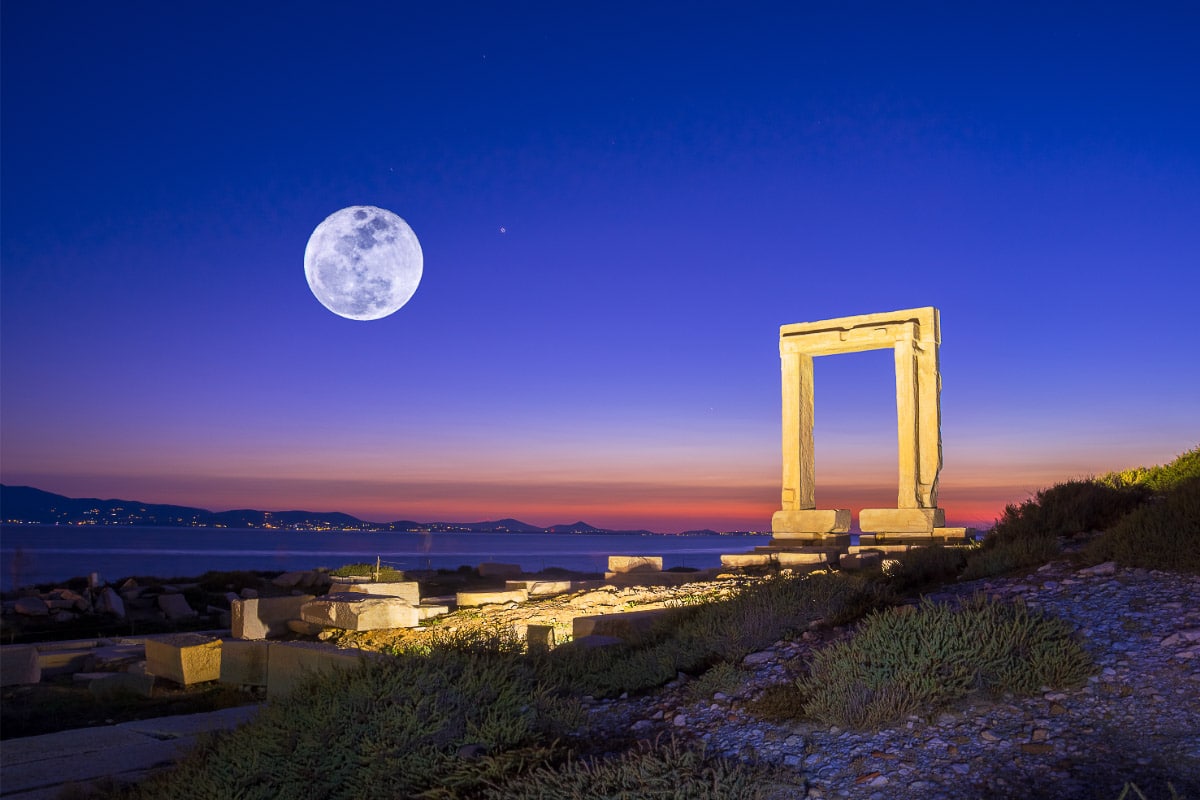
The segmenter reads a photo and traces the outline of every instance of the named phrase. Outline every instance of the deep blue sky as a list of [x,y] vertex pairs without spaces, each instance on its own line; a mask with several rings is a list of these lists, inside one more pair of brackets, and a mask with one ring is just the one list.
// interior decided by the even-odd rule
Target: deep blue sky
[[[927,305],[940,307],[943,327],[943,504],[952,520],[990,520],[1004,504],[1056,479],[1169,459],[1200,441],[1197,270],[1200,252],[1200,11],[1195,4],[690,4],[417,4],[5,2],[2,8],[0,471],[3,480],[71,494],[230,507],[341,509],[374,519],[516,517],[544,524],[575,520],[658,529],[767,527],[779,492],[779,324]],[[425,278],[410,304],[381,322],[351,322],[327,312],[309,293],[301,261],[309,233],[327,214],[354,203],[384,206],[408,220],[425,249]],[[857,507],[894,503],[895,437],[890,354],[870,353],[817,361],[818,504]]]

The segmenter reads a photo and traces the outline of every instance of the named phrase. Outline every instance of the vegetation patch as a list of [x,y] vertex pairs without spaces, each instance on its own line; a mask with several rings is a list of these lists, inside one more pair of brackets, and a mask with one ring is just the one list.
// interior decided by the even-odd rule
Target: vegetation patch
[[913,713],[930,713],[974,691],[1030,693],[1043,686],[1072,686],[1082,681],[1091,671],[1091,660],[1062,621],[1031,612],[1021,604],[992,603],[978,595],[957,608],[925,600],[917,607],[871,614],[851,639],[831,645],[815,654],[808,676],[797,680],[797,687],[810,698],[804,706],[805,715],[824,722],[851,727],[876,727]]
[[403,572],[387,566],[380,566],[376,571],[376,565],[365,563],[347,564],[328,573],[335,577],[365,577],[372,578],[379,582],[400,582],[406,579]]
[[1196,536],[1200,529],[1200,478],[1194,478],[1176,485],[1167,495],[1139,508],[1123,518],[1102,535],[1090,543],[1085,553],[1089,561],[1096,563],[1113,560],[1124,566],[1154,569],[1169,569],[1200,574],[1200,550],[1196,545]]
[[542,767],[488,787],[480,796],[489,800],[682,800],[755,800],[759,798],[791,796],[804,790],[793,778],[769,767],[743,764],[729,759],[706,757],[704,753],[672,742],[663,746],[643,745],[616,758],[570,761],[558,767]]

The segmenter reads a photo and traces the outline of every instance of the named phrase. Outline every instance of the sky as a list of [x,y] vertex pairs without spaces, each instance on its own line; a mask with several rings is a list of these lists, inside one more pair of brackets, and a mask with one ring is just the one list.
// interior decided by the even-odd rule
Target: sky
[[[1191,3],[597,3],[17,2],[0,5],[0,481],[70,495],[225,508],[342,510],[370,520],[469,521],[514,517],[540,526],[580,520],[611,528],[767,530],[780,502],[780,325],[930,305],[941,310],[943,468],[939,503],[951,524],[983,524],[1053,482],[1172,459],[1200,442],[1200,291],[1200,8]],[[887,350],[816,359],[817,507],[894,507],[897,480],[894,370]],[[404,217],[421,241],[425,273],[411,302],[384,320],[354,322],[327,311],[310,293],[302,265],[307,238],[323,218],[346,205],[377,205]]]

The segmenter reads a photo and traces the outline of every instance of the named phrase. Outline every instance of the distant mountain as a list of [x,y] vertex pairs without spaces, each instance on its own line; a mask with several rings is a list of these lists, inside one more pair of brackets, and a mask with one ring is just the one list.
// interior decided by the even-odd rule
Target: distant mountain
[[697,530],[691,530],[682,532],[680,535],[684,536],[707,535],[719,535],[719,532],[709,529],[699,529]]
[[213,512],[198,508],[117,499],[71,498],[26,486],[11,486],[0,484],[0,520],[6,523],[89,525],[133,525],[179,527],[273,528],[300,530],[356,530],[422,532],[600,533],[647,534],[651,531],[616,531],[598,528],[581,521],[572,524],[538,527],[512,518],[470,523],[446,522],[425,523],[408,520],[380,523],[365,521],[341,512],[313,512],[298,510],[273,512],[248,509]]

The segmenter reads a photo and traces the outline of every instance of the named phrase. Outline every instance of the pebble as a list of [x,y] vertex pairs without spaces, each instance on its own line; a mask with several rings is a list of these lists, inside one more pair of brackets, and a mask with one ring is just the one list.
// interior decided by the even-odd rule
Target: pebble
[[[715,703],[712,697],[693,700],[682,686],[622,701],[597,701],[601,713],[591,715],[592,731],[607,729],[649,741],[667,735],[704,745],[708,751],[744,761],[777,765],[806,788],[806,797],[887,798],[891,800],[972,800],[983,797],[1116,798],[1130,781],[1149,798],[1172,797],[1168,783],[1180,797],[1200,797],[1200,577],[1105,564],[1076,570],[1066,562],[1055,562],[1019,579],[990,579],[941,588],[931,599],[950,603],[981,591],[999,600],[1021,600],[1069,623],[1095,662],[1095,674],[1080,688],[1047,687],[1030,697],[972,697],[957,706],[925,717],[910,717],[879,730],[855,731],[803,721],[770,723],[750,714],[745,704],[768,686],[793,682],[812,651],[822,645],[821,636],[781,642],[746,657],[741,667],[742,686]],[[824,641],[850,634],[849,630],[824,631]]]

